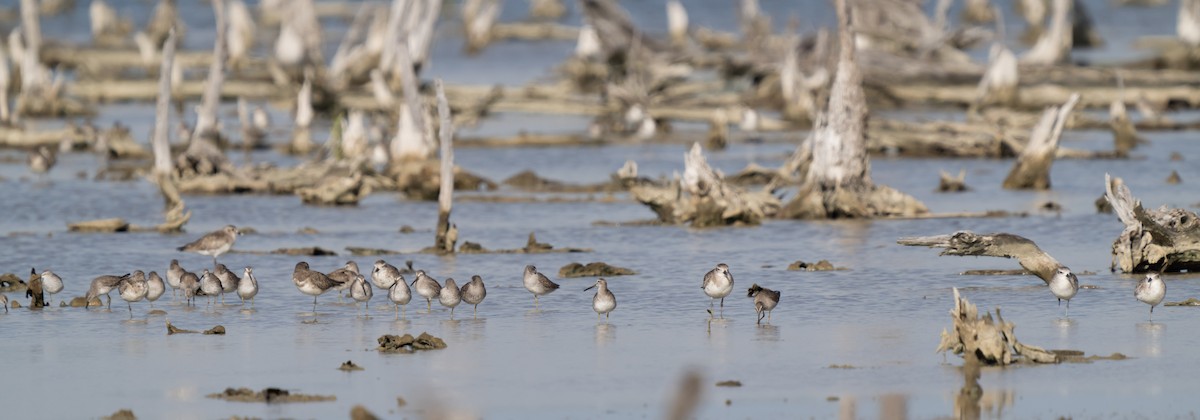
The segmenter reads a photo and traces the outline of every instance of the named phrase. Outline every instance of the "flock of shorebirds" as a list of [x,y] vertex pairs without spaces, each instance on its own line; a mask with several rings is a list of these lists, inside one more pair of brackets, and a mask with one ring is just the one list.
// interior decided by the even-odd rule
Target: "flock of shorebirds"
[[[1152,322],[1153,309],[1164,300],[1166,291],[1165,283],[1158,273],[1150,273],[1135,286],[1134,295],[1137,300],[1150,306],[1150,319]],[[1058,300],[1060,305],[1065,300],[1067,304],[1064,310],[1064,317],[1068,316],[1070,301],[1077,293],[1079,289],[1078,279],[1068,268],[1062,267],[1057,270],[1048,285],[1051,292]]]
[[[230,224],[177,249],[213,257],[214,270],[203,269],[199,274],[185,270],[177,260],[172,260],[164,280],[155,270],[146,275],[141,269],[121,276],[105,275],[94,278],[85,296],[85,308],[90,307],[93,300],[104,295],[111,310],[111,292],[115,289],[126,303],[132,319],[132,303],[144,300],[154,304],[170,286],[175,296],[181,293],[187,305],[194,305],[196,296],[205,296],[210,306],[218,299],[224,304],[224,294],[236,292],[244,305],[248,300],[252,306],[260,288],[251,267],[245,267],[241,278],[218,261],[217,257],[230,250],[241,232]],[[369,280],[360,271],[357,262],[348,261],[345,266],[328,273],[312,270],[307,262],[297,262],[292,275],[293,284],[303,294],[313,296],[313,309],[315,313],[318,296],[332,290],[347,292],[353,300],[368,305],[374,293],[372,287],[387,291],[388,300],[395,305],[397,318],[401,317],[401,310],[412,300],[413,292],[427,300],[427,310],[432,311],[432,301],[436,299],[450,310],[450,317],[460,303],[474,305],[474,315],[487,294],[483,279],[476,275],[460,288],[451,277],[440,283],[422,270],[412,270],[411,261],[403,271],[381,259],[375,263]],[[725,298],[733,292],[734,278],[726,264],[721,263],[704,275],[701,288],[710,299],[710,316],[718,298],[723,309]],[[540,304],[539,298],[555,291],[561,287],[531,265],[524,268],[523,285],[534,297],[535,308]],[[753,284],[748,290],[748,297],[753,298],[759,324],[765,318],[769,323],[772,310],[778,305],[782,293]],[[606,321],[618,304],[605,279],[601,278],[583,291],[596,289],[591,306],[599,318],[602,314]],[[53,295],[64,290],[62,279],[48,269],[41,273],[43,292]],[[415,279],[409,284],[403,272],[414,273]],[[0,303],[7,309],[7,298],[0,294]]]

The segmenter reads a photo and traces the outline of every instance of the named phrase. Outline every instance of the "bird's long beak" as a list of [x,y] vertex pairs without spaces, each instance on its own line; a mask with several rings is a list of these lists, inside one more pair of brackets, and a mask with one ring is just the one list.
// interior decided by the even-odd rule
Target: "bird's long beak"
[[411,286],[415,285],[415,283],[417,280],[418,279],[414,279],[409,285]]
[[589,287],[584,289],[584,291],[587,291],[592,289],[596,287],[595,283],[594,285],[593,285]]

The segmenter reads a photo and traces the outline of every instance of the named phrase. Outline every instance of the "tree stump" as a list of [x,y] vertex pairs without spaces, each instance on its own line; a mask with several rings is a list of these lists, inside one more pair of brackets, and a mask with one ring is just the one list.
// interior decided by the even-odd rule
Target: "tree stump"
[[1171,209],[1164,206],[1157,210],[1148,210],[1142,207],[1140,200],[1135,199],[1121,179],[1106,174],[1106,190],[1105,197],[1125,227],[1112,246],[1113,257],[1111,267],[1113,271],[1120,270],[1127,273],[1195,271],[1200,269],[1200,216],[1193,212],[1182,209]]
[[1062,132],[1073,108],[1080,101],[1080,96],[1076,93],[1069,98],[1066,103],[1059,107],[1050,107],[1045,110],[1040,121],[1033,129],[1028,143],[1018,158],[1017,162],[1002,184],[1005,189],[1033,189],[1042,190],[1050,188],[1050,171]]

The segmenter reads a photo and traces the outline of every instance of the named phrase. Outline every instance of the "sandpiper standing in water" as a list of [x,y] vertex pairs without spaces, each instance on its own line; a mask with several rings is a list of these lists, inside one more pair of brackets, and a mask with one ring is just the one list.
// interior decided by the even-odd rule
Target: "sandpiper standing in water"
[[1153,321],[1152,317],[1154,307],[1163,301],[1166,290],[1165,283],[1158,273],[1151,273],[1146,276],[1144,280],[1139,282],[1135,288],[1135,297],[1141,302],[1150,305],[1150,321]]
[[753,284],[748,290],[748,297],[754,298],[755,311],[759,314],[757,323],[761,323],[765,316],[770,324],[771,311],[778,305],[781,295],[780,291],[775,291],[770,289],[764,288],[756,284]]
[[252,272],[252,267],[247,266],[244,270],[244,274],[240,280],[237,290],[237,295],[241,298],[243,307],[246,300],[250,299],[253,310],[254,304],[254,299],[258,291],[258,284]]
[[185,300],[185,305],[194,306],[194,299],[199,289],[200,278],[194,273],[184,271],[180,277],[180,288],[182,292],[182,296]]
[[597,321],[599,321],[599,315],[604,314],[606,323],[609,318],[609,314],[614,310],[617,304],[614,294],[608,289],[607,282],[604,278],[600,278],[594,285],[583,290],[586,291],[596,288],[597,290],[593,298],[592,306],[597,315]]
[[474,316],[477,317],[477,305],[482,302],[486,296],[486,288],[482,278],[475,274],[469,282],[461,287],[460,293],[462,300],[468,304],[474,305]]
[[178,251],[194,252],[204,255],[212,256],[214,265],[217,263],[217,259],[219,255],[223,254],[231,249],[240,233],[236,227],[232,225],[227,225],[221,229],[207,234],[193,242],[177,248]]
[[702,288],[705,294],[710,297],[710,310],[713,306],[717,298],[721,299],[721,308],[723,309],[723,299],[732,293],[734,283],[734,279],[732,275],[729,271],[729,267],[723,263],[719,263],[716,267],[705,274],[702,284]]
[[181,288],[181,279],[186,270],[182,268],[177,259],[172,259],[169,267],[167,271],[166,283],[172,288],[173,296],[174,298],[176,296],[176,292]]
[[131,277],[123,279],[118,285],[120,297],[127,302],[131,320],[133,317],[131,303],[140,301],[146,297],[148,290],[145,274],[142,271],[138,270],[133,272]]
[[330,279],[337,283],[332,289],[339,291],[339,300],[342,296],[342,292],[350,288],[356,278],[359,274],[359,268],[356,262],[352,261],[347,261],[343,267],[330,272],[327,275]]
[[303,261],[296,264],[293,274],[293,283],[301,292],[307,295],[313,296],[313,312],[315,312],[317,300],[317,297],[339,284],[324,274],[310,269],[308,263]]
[[404,281],[400,272],[396,267],[389,264],[383,260],[377,260],[374,264],[373,270],[371,274],[371,283],[377,288],[385,290],[389,290],[396,281]]
[[357,304],[361,302],[365,303],[365,308],[367,313],[367,317],[369,317],[369,301],[373,295],[373,289],[371,284],[361,274],[357,274],[349,289],[351,298],[355,300],[356,310],[357,313]]
[[214,273],[220,282],[221,286],[221,304],[224,305],[224,295],[230,293],[236,292],[240,279],[223,264],[216,264],[215,271]]
[[158,275],[156,271],[150,271],[147,282],[147,289],[146,300],[150,302],[151,308],[153,308],[154,302],[160,298],[165,292],[166,287],[162,278]]
[[89,309],[91,300],[101,295],[105,295],[107,299],[107,308],[111,311],[111,296],[108,294],[123,281],[132,275],[128,273],[122,276],[105,275],[97,277],[92,281],[88,291],[85,295],[85,309]]
[[400,319],[400,308],[403,304],[406,310],[406,305],[410,302],[412,297],[409,285],[403,277],[402,275],[397,275],[396,280],[388,290],[388,299],[396,306],[396,319]]
[[559,285],[551,281],[544,275],[537,271],[535,265],[527,265],[524,270],[523,284],[525,288],[533,294],[535,298],[535,308],[539,306],[539,296],[548,294],[558,289]]
[[206,307],[210,307],[215,303],[215,299],[222,294],[223,290],[220,279],[214,274],[207,269],[203,269],[199,284],[201,292],[207,297]]
[[[51,295],[61,292],[64,288],[64,284],[61,278],[50,270],[44,270],[40,275],[42,282],[42,287],[44,292]],[[49,297],[47,297],[47,301],[49,304]]]
[[0,294],[0,306],[3,306],[6,314],[9,312],[9,304],[8,299],[6,295]]
[[1070,300],[1075,296],[1079,289],[1078,279],[1067,267],[1060,267],[1056,272],[1049,283],[1049,288],[1053,295],[1057,298],[1060,305],[1064,299],[1068,302],[1064,311],[1064,317],[1068,317]]
[[459,288],[453,278],[447,278],[445,281],[443,286],[439,292],[439,301],[442,305],[450,308],[450,318],[453,319],[453,313],[455,308],[461,301],[461,296]]
[[441,286],[438,281],[429,276],[422,270],[418,270],[416,273],[416,277],[412,285],[417,294],[427,299],[427,309],[431,314],[431,302],[433,298],[440,298]]

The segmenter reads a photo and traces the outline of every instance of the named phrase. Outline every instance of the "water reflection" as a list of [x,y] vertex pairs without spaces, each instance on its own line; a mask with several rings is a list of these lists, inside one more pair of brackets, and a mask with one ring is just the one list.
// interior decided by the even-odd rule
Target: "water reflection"
[[880,397],[880,405],[879,418],[882,420],[900,420],[907,419],[908,409],[908,396],[900,394],[888,394]]
[[1006,389],[985,391],[979,384],[979,379],[981,375],[980,365],[977,361],[969,360],[964,360],[964,364],[961,368],[964,383],[954,403],[954,417],[960,419],[979,419],[985,412],[989,417],[1002,418],[1004,414],[1004,410],[1013,406],[1015,402],[1015,392],[1010,389]]
[[1140,341],[1143,345],[1143,353],[1148,356],[1156,357],[1161,356],[1162,349],[1161,346],[1161,337],[1167,325],[1161,323],[1147,322],[1137,324],[1137,335]]
[[598,345],[606,344],[615,340],[617,329],[615,325],[607,323],[601,323],[596,325],[595,330],[595,343]]
[[402,332],[406,331],[411,327],[412,321],[408,319],[403,318],[397,319],[391,322],[391,330],[398,332]]
[[765,324],[761,325],[757,325],[756,332],[756,341],[780,341],[780,328],[774,325]]

